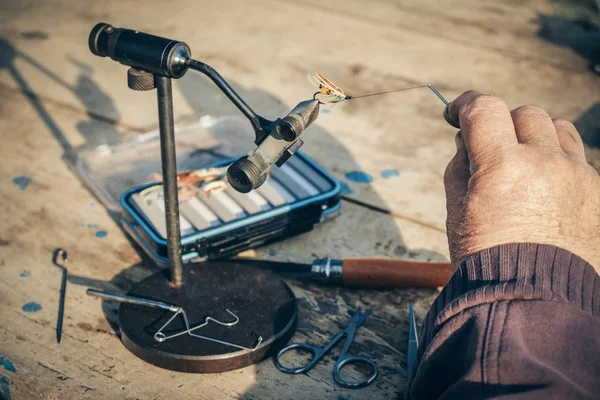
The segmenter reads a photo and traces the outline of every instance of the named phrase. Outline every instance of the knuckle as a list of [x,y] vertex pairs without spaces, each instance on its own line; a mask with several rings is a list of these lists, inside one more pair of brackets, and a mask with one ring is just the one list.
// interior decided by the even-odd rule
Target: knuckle
[[520,107],[519,107],[512,111],[513,116],[526,115],[533,115],[548,116],[547,112],[543,109],[539,107],[530,105],[524,105]]
[[486,113],[493,112],[506,108],[504,101],[499,98],[493,96],[487,95],[480,95],[475,98],[469,103],[465,105],[462,111],[464,116],[471,118],[479,116]]
[[461,95],[467,97],[471,97],[480,95],[480,93],[478,91],[474,90],[470,90],[466,91]]

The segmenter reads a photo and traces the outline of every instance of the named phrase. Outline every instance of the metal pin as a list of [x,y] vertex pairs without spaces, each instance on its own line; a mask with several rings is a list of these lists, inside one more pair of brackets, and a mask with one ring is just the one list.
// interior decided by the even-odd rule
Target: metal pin
[[[64,315],[64,311],[66,292],[66,288],[68,272],[67,268],[64,265],[68,260],[67,252],[63,248],[59,248],[54,251],[53,256],[53,263],[57,266],[62,269],[62,279],[60,293],[58,314],[56,332],[56,338],[58,343],[60,343],[62,335],[62,331]],[[59,256],[63,260],[59,264]]]
[[117,293],[107,292],[89,288],[86,292],[87,295],[98,297],[103,299],[108,300],[139,305],[175,312],[179,311],[181,307],[179,307],[162,302],[134,296],[130,296]]
[[433,85],[429,84],[427,86],[431,89],[436,96],[447,106],[449,105],[449,103],[440,93]]
[[433,85],[429,84],[427,85],[433,92],[445,105],[446,106],[443,115],[445,120],[452,126],[456,128],[460,129],[460,125],[458,121],[456,121],[450,116],[449,109],[449,103]]

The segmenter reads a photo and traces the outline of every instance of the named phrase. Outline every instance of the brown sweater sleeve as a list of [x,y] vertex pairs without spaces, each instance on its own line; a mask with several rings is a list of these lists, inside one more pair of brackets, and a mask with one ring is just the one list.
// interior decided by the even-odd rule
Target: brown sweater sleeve
[[482,251],[467,258],[459,267],[433,304],[423,323],[414,378],[409,387],[409,399],[486,399],[490,398],[515,399],[600,399],[600,278],[591,265],[570,252],[553,246],[533,244],[507,244]]

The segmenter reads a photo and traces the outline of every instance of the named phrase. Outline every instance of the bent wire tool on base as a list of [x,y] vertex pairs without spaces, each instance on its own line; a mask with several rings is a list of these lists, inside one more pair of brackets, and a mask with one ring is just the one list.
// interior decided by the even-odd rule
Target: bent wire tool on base
[[[194,337],[244,350],[255,351],[262,342],[262,336],[258,336],[257,343],[252,347],[247,347],[218,339],[191,333],[197,330],[208,325],[210,321],[228,327],[235,325],[239,322],[238,316],[226,308],[227,312],[234,317],[234,320],[229,322],[220,321],[211,317],[206,317],[203,323],[195,326],[191,326],[186,312],[180,307],[159,301],[138,297],[125,295],[91,289],[87,289],[86,294],[98,297],[108,300],[118,301],[118,302],[135,304],[164,310],[175,313],[171,317],[154,335],[154,339],[158,342],[162,342],[183,335],[187,334]],[[178,315],[182,316],[185,326],[185,330],[166,336],[163,331]]]

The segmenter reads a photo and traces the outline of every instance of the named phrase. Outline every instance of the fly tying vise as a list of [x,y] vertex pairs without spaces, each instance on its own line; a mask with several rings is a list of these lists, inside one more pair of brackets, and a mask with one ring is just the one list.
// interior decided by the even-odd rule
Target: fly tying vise
[[[320,104],[336,104],[344,101],[366,97],[376,96],[396,92],[406,91],[415,89],[428,87],[445,105],[444,117],[447,122],[454,127],[460,128],[459,123],[451,118],[448,109],[449,103],[432,84],[423,85],[387,91],[356,96],[347,95],[342,89],[335,85],[335,84],[318,73],[310,74],[308,74],[308,80],[320,90],[313,95],[313,99],[318,100]],[[317,98],[318,94],[324,96],[323,100]]]

